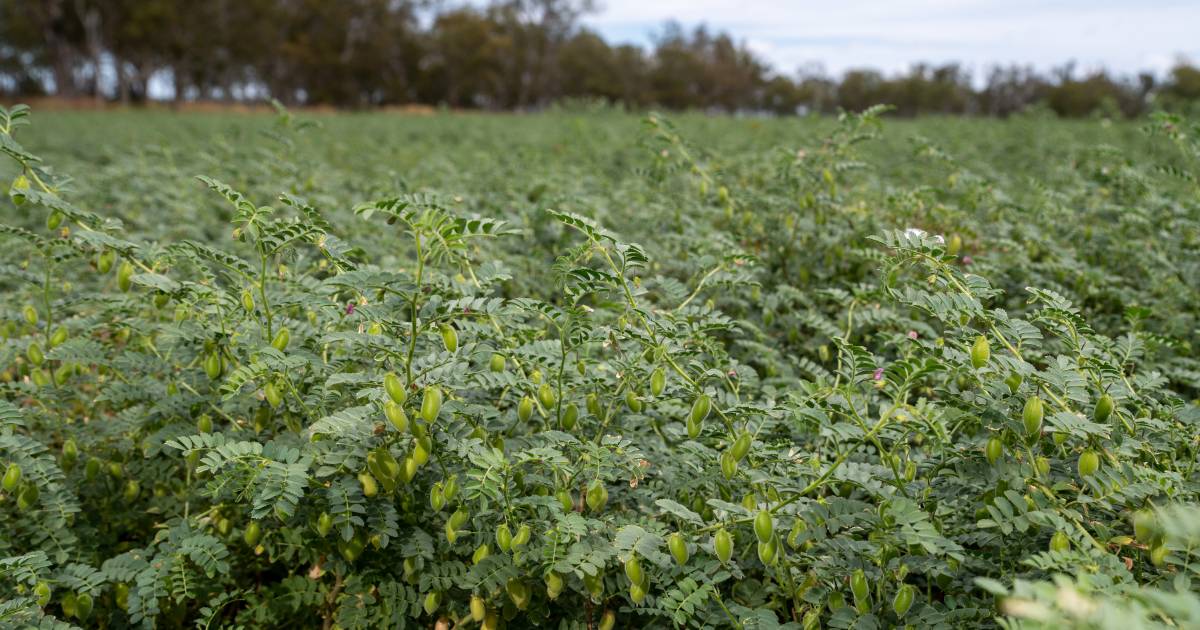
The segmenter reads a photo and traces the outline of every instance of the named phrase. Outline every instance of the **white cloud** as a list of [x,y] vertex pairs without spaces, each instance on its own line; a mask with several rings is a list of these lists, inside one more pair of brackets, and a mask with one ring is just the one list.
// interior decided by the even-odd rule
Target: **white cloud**
[[667,20],[675,19],[688,28],[704,22],[712,29],[731,32],[781,71],[789,74],[801,65],[819,62],[833,74],[864,65],[895,73],[918,61],[941,62],[958,61],[977,72],[994,63],[1031,65],[1043,71],[1073,60],[1080,71],[1102,67],[1127,74],[1146,69],[1164,72],[1181,53],[1200,61],[1200,0],[842,0],[838,2],[807,0],[604,0],[600,11],[584,20],[611,40],[647,43]]

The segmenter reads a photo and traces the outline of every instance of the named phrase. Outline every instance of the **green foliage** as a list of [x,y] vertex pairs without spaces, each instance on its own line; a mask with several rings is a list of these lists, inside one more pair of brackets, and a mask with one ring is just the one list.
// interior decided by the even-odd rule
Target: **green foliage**
[[[1200,420],[1200,292],[1200,205],[1195,130],[1178,117],[1157,117],[1141,136],[1133,126],[1063,128],[1043,120],[932,124],[898,141],[875,108],[804,128],[754,121],[646,118],[639,130],[627,117],[437,118],[397,133],[398,120],[355,116],[302,125],[283,110],[265,135],[261,119],[150,119],[189,150],[122,145],[120,124],[103,130],[113,144],[75,142],[94,118],[50,117],[52,125],[18,129],[28,110],[0,110],[9,195],[0,276],[8,301],[0,323],[0,470],[21,470],[0,501],[0,622],[19,626],[172,627],[471,627],[472,597],[507,627],[597,627],[609,613],[620,627],[834,628],[1197,624],[1197,424]],[[1096,455],[1092,474],[1079,475],[1082,453]],[[80,174],[72,182],[39,155]],[[1013,133],[1029,136],[1031,147],[1009,147]],[[65,218],[47,233],[50,212]]]

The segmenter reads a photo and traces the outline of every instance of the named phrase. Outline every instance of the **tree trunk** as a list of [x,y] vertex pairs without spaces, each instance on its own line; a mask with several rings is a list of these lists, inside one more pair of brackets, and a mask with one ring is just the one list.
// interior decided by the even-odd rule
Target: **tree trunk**
[[93,74],[92,79],[91,94],[94,100],[98,102],[103,100],[103,90],[101,72],[103,64],[104,46],[101,31],[102,16],[96,7],[85,7],[83,0],[75,0],[76,12],[82,16],[85,46],[91,61]]
[[43,0],[43,5],[46,18],[43,24],[43,36],[50,59],[50,63],[55,83],[54,93],[61,97],[72,97],[76,95],[76,88],[73,71],[74,51],[61,30],[64,14],[61,0]]
[[130,101],[130,93],[128,72],[122,59],[114,54],[113,59],[117,84],[117,97],[122,105],[127,105]]

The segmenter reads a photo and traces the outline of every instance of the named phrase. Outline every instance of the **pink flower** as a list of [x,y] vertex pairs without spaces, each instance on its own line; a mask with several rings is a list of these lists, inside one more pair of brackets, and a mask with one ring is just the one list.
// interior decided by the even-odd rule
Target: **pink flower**
[[873,374],[873,379],[878,381],[882,380],[883,376],[884,370],[883,368],[877,368]]
[[353,315],[355,311],[355,302],[348,302],[345,311],[346,315]]
[[961,262],[964,266],[966,265],[970,265],[974,262],[973,261],[972,257],[968,255],[964,255],[961,260]]
[[907,335],[909,339],[914,340],[918,339],[918,334],[915,330],[912,330],[908,331]]

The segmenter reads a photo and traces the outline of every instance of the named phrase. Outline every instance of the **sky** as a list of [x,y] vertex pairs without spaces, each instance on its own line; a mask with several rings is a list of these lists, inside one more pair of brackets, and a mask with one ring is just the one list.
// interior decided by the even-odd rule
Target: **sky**
[[631,43],[648,46],[667,20],[676,20],[689,29],[703,23],[714,31],[726,31],[771,64],[778,73],[791,74],[801,67],[818,67],[835,76],[851,68],[871,67],[891,74],[904,71],[917,61],[938,63],[959,61],[979,78],[993,64],[1020,64],[1046,71],[1074,60],[1077,74],[1102,67],[1129,76],[1145,69],[1163,75],[1181,55],[1200,63],[1200,0],[616,0],[596,0],[599,10],[581,20],[611,43]]

